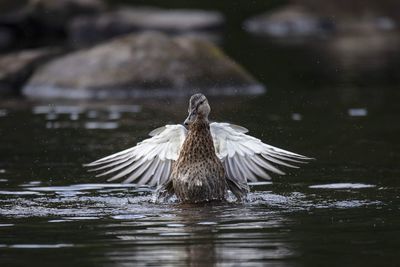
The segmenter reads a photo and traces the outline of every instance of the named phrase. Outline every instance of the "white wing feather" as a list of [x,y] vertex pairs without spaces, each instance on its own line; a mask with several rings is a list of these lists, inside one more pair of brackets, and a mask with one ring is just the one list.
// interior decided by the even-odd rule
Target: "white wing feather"
[[248,182],[257,182],[257,178],[270,179],[267,171],[278,174],[283,175],[284,173],[272,164],[275,164],[294,168],[298,168],[290,163],[303,163],[310,158],[269,145],[256,138],[246,134],[245,128],[227,123],[217,123],[215,122],[210,124],[210,128],[214,143],[216,154],[224,164],[228,178],[238,183],[243,184]]
[[146,184],[151,186],[160,185],[167,181],[170,174],[172,162],[178,158],[180,149],[185,139],[187,132],[186,128],[181,125],[168,125],[155,129],[150,134],[151,138],[144,140],[133,147],[111,155],[100,159],[85,165],[87,167],[93,167],[91,171],[104,171],[96,176],[102,176],[110,174],[115,174],[107,181],[113,181],[118,179],[125,178],[124,183],[128,183],[135,182],[140,185]]

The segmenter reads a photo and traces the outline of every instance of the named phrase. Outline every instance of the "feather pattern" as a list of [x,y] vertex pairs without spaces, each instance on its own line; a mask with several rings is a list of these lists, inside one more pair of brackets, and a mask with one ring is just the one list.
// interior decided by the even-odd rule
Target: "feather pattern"
[[295,168],[298,167],[286,162],[303,163],[310,158],[263,143],[257,138],[247,135],[247,129],[227,123],[220,123],[214,122],[209,125],[213,137],[214,145],[217,155],[224,164],[228,178],[240,184],[251,182],[256,182],[260,178],[268,180],[271,178],[266,171],[282,175],[285,173],[272,164]]
[[[100,159],[85,165],[87,167],[91,167],[90,171],[101,171],[97,176],[113,175],[107,181],[112,181],[124,178],[123,183],[129,183],[134,182],[140,185],[160,186],[166,184],[170,176],[173,162],[177,160],[182,145],[187,135],[187,131],[185,127],[181,125],[167,125],[154,130],[149,134],[151,138],[144,140],[133,147]],[[263,143],[261,140],[246,134],[249,131],[243,127],[227,123],[220,123],[214,122],[210,124],[210,129],[216,153],[218,157],[222,162],[229,182],[246,188],[248,182],[256,182],[260,179],[270,180],[271,178],[268,172],[285,175],[277,166],[282,166],[294,168],[299,168],[294,163],[303,163],[310,158]]]
[[125,178],[124,183],[128,183],[135,182],[140,185],[147,184],[153,186],[162,184],[167,180],[170,172],[172,162],[178,158],[179,152],[187,133],[186,128],[181,125],[166,125],[152,131],[149,135],[152,137],[137,144],[136,146],[97,160],[84,166],[92,168],[91,171],[102,171],[98,176],[113,174],[107,181],[112,181]]

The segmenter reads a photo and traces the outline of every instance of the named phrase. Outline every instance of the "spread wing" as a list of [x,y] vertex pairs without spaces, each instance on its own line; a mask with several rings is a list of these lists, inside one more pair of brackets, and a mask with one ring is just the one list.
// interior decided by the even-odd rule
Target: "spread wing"
[[227,123],[217,123],[215,122],[210,124],[210,128],[214,143],[217,155],[223,163],[229,179],[239,184],[247,184],[247,182],[256,182],[260,178],[269,180],[271,176],[266,172],[270,172],[283,175],[285,173],[278,169],[275,165],[297,168],[293,163],[305,163],[305,161],[312,159],[307,157],[291,152],[271,146],[254,137],[247,135],[247,131],[245,128]]
[[140,185],[146,184],[151,186],[160,185],[166,182],[170,174],[172,162],[178,158],[179,152],[187,133],[186,127],[180,125],[168,125],[155,129],[148,135],[153,136],[137,144],[136,146],[97,160],[84,166],[93,168],[89,171],[102,171],[96,176],[114,175],[107,181],[113,181],[118,179],[125,178],[124,183],[129,183],[134,182]]

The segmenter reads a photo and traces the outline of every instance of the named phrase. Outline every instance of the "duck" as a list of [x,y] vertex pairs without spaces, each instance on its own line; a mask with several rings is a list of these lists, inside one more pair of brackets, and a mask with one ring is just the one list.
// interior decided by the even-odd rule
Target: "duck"
[[180,203],[198,203],[226,201],[229,190],[233,193],[237,201],[245,201],[249,192],[249,183],[253,183],[271,179],[270,173],[285,175],[277,166],[297,168],[298,163],[306,163],[311,158],[266,144],[259,139],[247,134],[248,130],[241,126],[224,122],[210,122],[208,118],[211,110],[208,100],[202,93],[192,95],[189,101],[188,116],[183,124],[166,125],[149,132],[150,138],[143,140],[135,146],[97,160],[85,165],[89,170],[98,172],[97,177],[110,175],[109,181],[124,179],[121,183],[134,183],[139,186],[145,185],[156,188],[156,198],[160,201],[169,200],[174,194]]

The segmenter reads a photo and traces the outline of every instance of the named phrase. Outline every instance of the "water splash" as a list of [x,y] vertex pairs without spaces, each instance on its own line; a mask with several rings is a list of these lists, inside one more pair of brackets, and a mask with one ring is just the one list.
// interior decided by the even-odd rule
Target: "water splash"
[[[3,195],[7,198],[0,198],[0,212],[4,217],[53,217],[51,222],[83,220],[95,220],[103,218],[111,218],[117,220],[132,220],[141,219],[156,215],[161,211],[169,211],[180,205],[175,196],[163,203],[155,201],[154,189],[147,187],[141,187],[131,184],[77,184],[66,186],[36,186],[34,182],[20,185],[24,190],[16,190],[0,191],[0,197]],[[341,208],[353,208],[371,205],[383,205],[379,201],[362,198],[362,196],[352,195],[345,198],[337,198],[329,197],[323,198],[311,193],[297,191],[293,192],[255,191],[248,194],[248,201],[241,203],[237,203],[233,195],[229,192],[228,201],[217,205],[222,206],[226,209],[235,208],[241,209],[247,207],[267,207],[271,213],[283,213],[301,211],[306,211],[312,209]],[[333,184],[308,186],[312,189],[347,189],[374,188],[374,185],[349,183],[347,184]],[[215,223],[211,221],[204,224]]]

